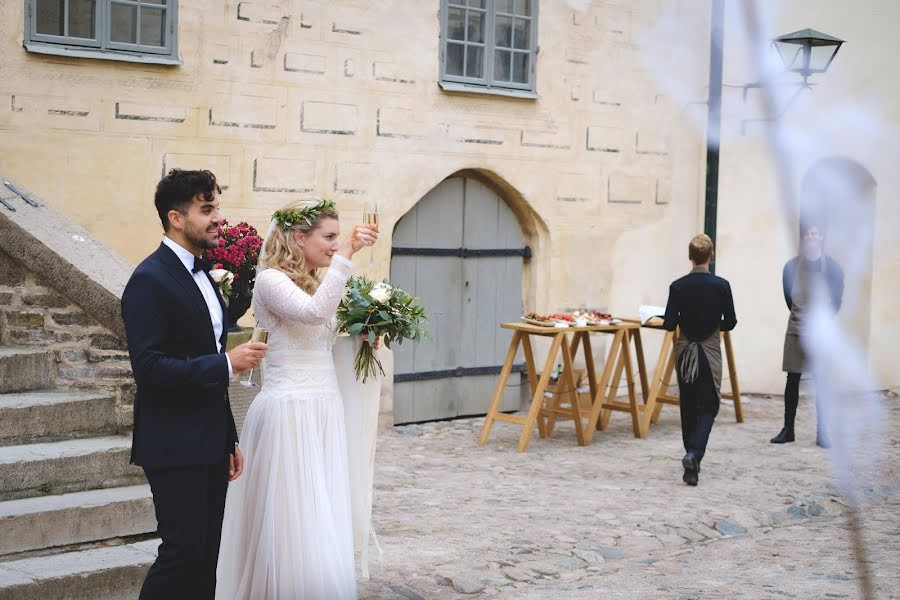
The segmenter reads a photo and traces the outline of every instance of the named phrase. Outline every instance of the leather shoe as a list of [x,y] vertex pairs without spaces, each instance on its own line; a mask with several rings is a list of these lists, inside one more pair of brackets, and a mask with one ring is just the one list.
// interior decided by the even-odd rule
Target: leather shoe
[[770,441],[770,443],[777,444],[781,444],[785,443],[794,442],[795,440],[794,430],[792,428],[784,427],[777,436],[773,437]]
[[684,468],[683,481],[690,486],[696,486],[698,483],[700,466],[695,456],[692,452],[688,452],[682,459],[682,464]]
[[692,471],[698,474],[700,470],[700,466],[693,452],[689,452],[682,458],[682,465],[686,471]]

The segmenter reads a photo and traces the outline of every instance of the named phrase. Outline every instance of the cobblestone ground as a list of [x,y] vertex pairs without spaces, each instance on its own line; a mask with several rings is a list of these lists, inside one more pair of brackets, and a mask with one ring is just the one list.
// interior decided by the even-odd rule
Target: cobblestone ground
[[[560,423],[551,439],[533,438],[526,454],[514,452],[519,430],[511,424],[496,423],[487,447],[476,444],[483,418],[398,427],[379,436],[376,462],[374,520],[383,554],[372,557],[372,578],[360,582],[361,599],[521,598],[526,599],[675,599],[860,598],[844,502],[832,484],[826,451],[815,446],[815,423],[806,398],[800,402],[797,443],[778,446],[767,442],[781,427],[783,405],[781,397],[751,397],[744,403],[745,423],[735,424],[733,408],[723,402],[696,489],[682,484],[680,427],[677,408],[668,406],[645,440],[634,439],[627,414],[614,413],[609,430],[596,433],[592,446],[577,447],[572,422]],[[864,535],[877,598],[900,598],[900,482],[897,459],[900,454],[900,401],[895,391],[884,394],[888,417],[884,464],[875,483],[865,491]]]

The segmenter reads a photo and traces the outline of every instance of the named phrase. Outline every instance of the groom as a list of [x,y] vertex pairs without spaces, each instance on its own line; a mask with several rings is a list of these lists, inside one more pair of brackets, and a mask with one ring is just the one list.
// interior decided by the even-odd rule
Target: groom
[[241,474],[243,462],[227,392],[230,375],[257,366],[268,348],[263,343],[246,343],[224,353],[229,322],[224,302],[207,274],[211,265],[200,256],[218,244],[220,189],[212,172],[173,169],[158,184],[154,202],[165,232],[162,244],[134,270],[122,296],[122,312],[136,387],[132,462],[143,467],[152,492],[161,543],[156,562],[151,566],[140,593],[140,599],[214,598],[216,569],[227,485]]

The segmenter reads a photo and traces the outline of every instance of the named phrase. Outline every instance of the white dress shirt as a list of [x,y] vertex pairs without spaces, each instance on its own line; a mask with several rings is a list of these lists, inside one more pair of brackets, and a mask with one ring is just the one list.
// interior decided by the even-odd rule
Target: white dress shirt
[[[207,305],[214,332],[217,350],[220,353],[222,349],[220,341],[223,330],[223,311],[217,297],[216,292],[207,274],[201,270],[193,272],[195,257],[192,253],[165,235],[162,242],[175,253],[197,285]],[[230,359],[226,353],[226,358],[228,365],[229,377],[233,374]]]

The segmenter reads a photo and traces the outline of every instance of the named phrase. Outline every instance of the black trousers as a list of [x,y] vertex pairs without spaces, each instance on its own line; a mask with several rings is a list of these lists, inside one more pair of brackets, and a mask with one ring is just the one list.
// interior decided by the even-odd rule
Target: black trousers
[[162,540],[157,559],[148,572],[139,596],[140,600],[214,599],[217,564],[228,481],[227,457],[220,465],[163,469],[144,469],[152,492],[159,533]]
[[698,361],[699,371],[698,376],[694,381],[689,383],[682,380],[680,370],[678,374],[678,381],[680,397],[680,408],[683,443],[686,452],[692,452],[699,463],[703,458],[714,421],[718,413],[720,404],[709,364],[704,352],[701,347],[698,351]]
[[[784,426],[793,431],[795,426],[795,419],[797,410],[799,403],[799,393],[801,377],[802,374],[797,372],[787,372],[784,397],[785,401]],[[821,437],[825,436],[826,432],[824,413],[825,409],[819,390],[818,382],[816,382],[816,412],[818,435]]]

